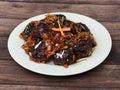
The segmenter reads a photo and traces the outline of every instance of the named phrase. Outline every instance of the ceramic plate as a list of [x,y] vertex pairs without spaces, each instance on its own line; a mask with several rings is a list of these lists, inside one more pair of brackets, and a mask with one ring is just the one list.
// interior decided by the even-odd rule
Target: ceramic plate
[[29,22],[37,20],[40,20],[44,18],[46,14],[39,15],[31,18],[27,20],[26,20],[17,26],[11,33],[8,40],[8,49],[10,54],[17,63],[23,67],[31,71],[42,74],[54,76],[65,76],[77,74],[85,72],[94,68],[100,64],[105,60],[109,53],[111,49],[112,43],[110,35],[106,28],[101,24],[95,20],[89,17],[82,15],[73,13],[63,12],[57,12],[55,13],[50,13],[53,14],[62,14],[66,16],[67,18],[68,19],[75,22],[81,22],[87,25],[94,37],[97,43],[97,45],[94,50],[92,55],[91,56],[86,58],[86,60],[83,60],[79,62],[69,66],[68,68],[65,68],[62,66],[55,65],[51,63],[42,64],[36,63],[32,61],[30,61],[29,57],[21,47],[22,46],[24,42],[23,40],[19,38],[19,34],[23,31],[25,27]]

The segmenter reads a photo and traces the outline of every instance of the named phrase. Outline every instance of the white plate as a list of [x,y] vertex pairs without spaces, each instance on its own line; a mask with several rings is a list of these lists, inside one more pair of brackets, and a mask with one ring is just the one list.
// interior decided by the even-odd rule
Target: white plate
[[29,22],[37,20],[40,20],[44,18],[46,14],[39,15],[31,18],[27,20],[26,20],[17,26],[12,32],[9,37],[8,42],[8,49],[10,54],[17,63],[23,67],[31,71],[42,74],[56,76],[64,76],[77,74],[85,72],[94,68],[104,61],[108,55],[111,49],[112,43],[111,38],[109,33],[106,29],[105,27],[95,20],[89,17],[82,15],[73,13],[63,12],[59,12],[55,13],[50,13],[53,14],[62,14],[66,16],[69,20],[76,22],[81,22],[87,25],[94,36],[95,39],[97,43],[97,45],[91,57],[86,58],[87,60],[82,61],[69,66],[69,68],[65,68],[62,66],[55,65],[50,63],[45,64],[41,64],[30,61],[29,57],[21,47],[22,44],[23,46],[24,41],[19,38],[19,34],[23,31],[25,27]]

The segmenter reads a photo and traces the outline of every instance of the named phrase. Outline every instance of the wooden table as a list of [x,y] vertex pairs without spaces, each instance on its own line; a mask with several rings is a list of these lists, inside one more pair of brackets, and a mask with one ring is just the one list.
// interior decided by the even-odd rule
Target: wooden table
[[[0,3],[0,90],[81,90],[120,90],[120,0],[1,0]],[[9,35],[14,28],[20,23],[25,20],[33,16],[35,16],[43,13],[52,12],[59,12],[57,11],[71,12],[86,15],[97,20],[103,24],[109,31],[112,37],[112,40],[113,44],[112,49],[109,55],[105,61],[100,65],[94,69],[85,73],[72,76],[64,77],[55,77],[42,75],[34,73],[23,68],[16,63],[9,54],[7,46],[7,42]]]

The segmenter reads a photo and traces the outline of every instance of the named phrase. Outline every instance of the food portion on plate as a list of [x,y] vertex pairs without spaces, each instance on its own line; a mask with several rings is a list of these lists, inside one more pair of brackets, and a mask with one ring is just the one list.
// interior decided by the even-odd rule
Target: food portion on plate
[[96,42],[93,36],[88,27],[84,24],[80,22],[81,23],[76,23],[67,19],[67,17],[61,14],[47,14],[45,18],[41,20],[37,21],[33,21],[28,24],[20,35],[20,39],[21,37],[25,42],[22,46],[22,47],[28,55],[29,55],[31,60],[40,63],[46,63],[53,60],[54,64],[59,65],[68,66],[68,65],[76,63],[79,59],[91,56],[95,46],[96,46]]

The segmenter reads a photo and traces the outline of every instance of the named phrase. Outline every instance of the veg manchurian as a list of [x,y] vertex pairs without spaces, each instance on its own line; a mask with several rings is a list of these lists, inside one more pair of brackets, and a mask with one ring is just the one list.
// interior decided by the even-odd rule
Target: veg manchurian
[[36,62],[45,63],[52,60],[55,63],[53,64],[67,66],[74,63],[79,59],[90,56],[92,54],[93,50],[93,49],[96,45],[95,39],[94,38],[88,27],[85,24],[81,23],[76,23],[67,19],[66,16],[60,14],[58,15],[52,15],[48,14],[44,19],[37,21],[33,21],[28,24],[24,30],[20,35],[20,37],[26,42],[21,46],[30,57],[31,60]]

